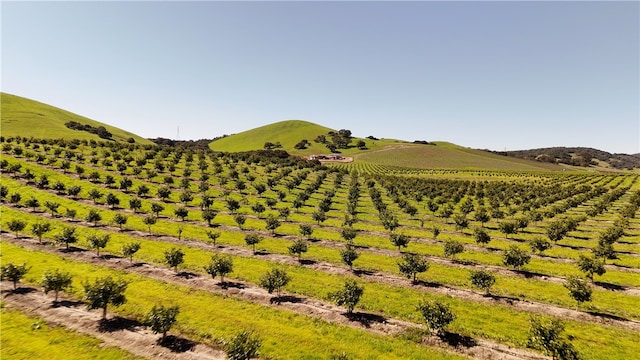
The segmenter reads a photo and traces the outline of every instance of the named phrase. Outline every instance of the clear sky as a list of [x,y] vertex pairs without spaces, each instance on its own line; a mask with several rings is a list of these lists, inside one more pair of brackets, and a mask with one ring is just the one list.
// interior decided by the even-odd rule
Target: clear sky
[[176,138],[178,126],[181,139],[212,138],[287,119],[303,119],[336,129],[350,129],[357,136],[372,136],[408,140],[449,141],[466,147],[509,150],[554,146],[586,146],[613,152],[640,153],[640,2],[620,2],[136,2],[2,2],[2,91],[31,98],[149,137]]

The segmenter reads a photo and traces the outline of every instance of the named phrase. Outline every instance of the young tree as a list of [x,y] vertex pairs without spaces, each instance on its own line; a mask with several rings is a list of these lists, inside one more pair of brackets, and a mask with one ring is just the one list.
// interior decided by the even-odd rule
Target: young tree
[[359,257],[359,253],[356,250],[354,245],[350,243],[347,243],[342,251],[340,251],[340,254],[342,262],[349,266],[352,271],[353,269],[353,264],[355,260]]
[[469,225],[469,221],[464,214],[455,214],[453,218],[455,224],[456,230],[460,231],[461,230],[468,227]]
[[95,189],[91,189],[88,193],[89,198],[96,204],[99,199],[102,198],[103,194],[98,190],[94,188]]
[[563,285],[569,290],[569,295],[577,302],[576,309],[583,302],[591,301],[592,297],[592,288],[582,279],[574,275],[569,276]]
[[433,239],[436,240],[441,231],[440,230],[439,228],[434,226],[432,229],[432,231]]
[[409,279],[412,279],[412,283],[417,283],[417,274],[422,273],[427,271],[429,267],[429,263],[427,261],[424,257],[417,254],[407,253],[402,256],[402,260],[398,262],[399,271]]
[[107,244],[110,239],[110,235],[106,234],[101,236],[96,234],[95,234],[88,236],[87,241],[91,249],[96,249],[96,256],[100,257],[100,249],[101,249],[105,248]]
[[17,284],[26,274],[29,270],[25,264],[19,265],[15,265],[12,263],[7,264],[0,265],[0,280],[10,280],[13,284],[13,289],[16,290],[17,288]]
[[82,284],[84,289],[85,294],[84,297],[87,302],[87,307],[89,310],[101,308],[103,310],[102,315],[102,320],[106,319],[107,308],[109,304],[116,306],[122,305],[126,302],[126,298],[124,294],[127,288],[128,284],[126,281],[119,279],[115,280],[110,276],[102,278],[97,278],[93,284],[86,281]]
[[298,239],[294,241],[292,245],[288,247],[289,253],[292,255],[297,255],[299,264],[301,261],[301,257],[302,253],[306,253],[308,250],[308,245],[306,240],[300,239]]
[[509,249],[504,251],[503,258],[503,263],[504,265],[512,267],[517,270],[528,263],[529,263],[531,257],[526,251],[521,249],[516,245],[512,245]]
[[154,216],[153,216],[150,215],[143,218],[143,223],[148,226],[148,230],[151,234],[151,226],[155,224],[157,222],[157,218]]
[[235,213],[240,207],[240,203],[236,200],[232,198],[227,198],[226,201],[226,205],[229,210],[231,213]]
[[120,204],[120,200],[117,196],[112,193],[108,193],[105,198],[107,205],[111,206],[111,209],[113,209],[118,205]]
[[80,192],[81,191],[81,187],[77,185],[71,185],[67,190],[67,194],[72,197],[71,198],[75,200]]
[[444,251],[444,255],[445,257],[449,257],[453,260],[454,260],[456,255],[463,252],[464,250],[464,246],[461,242],[454,240],[447,240],[444,245],[443,247]]
[[122,246],[122,252],[123,256],[130,258],[130,261],[132,264],[133,260],[133,255],[137,252],[138,252],[142,245],[138,242],[129,242],[131,243],[127,243]]
[[484,207],[479,207],[481,208],[476,209],[474,217],[475,220],[481,223],[481,226],[484,227],[484,224],[489,221],[491,217],[490,216],[488,212]]
[[393,245],[397,247],[399,252],[401,247],[408,247],[409,241],[410,243],[410,238],[408,235],[395,233],[391,233],[390,236],[390,241],[391,241]]
[[65,211],[65,216],[69,218],[70,219],[75,219],[77,212],[75,209],[67,208],[66,213]]
[[162,201],[166,202],[169,198],[171,195],[171,189],[167,186],[163,186],[157,190],[157,195]]
[[224,349],[229,360],[246,360],[256,358],[262,343],[260,339],[252,332],[243,331],[224,343]]
[[313,229],[311,225],[307,224],[300,224],[299,227],[300,235],[309,239],[313,233]]
[[499,228],[500,230],[505,236],[508,240],[510,234],[516,234],[518,231],[517,223],[514,221],[504,221],[499,223]]
[[60,234],[56,236],[56,242],[65,243],[67,251],[69,248],[69,244],[78,242],[78,238],[76,234],[75,235],[76,228],[70,227],[65,227]]
[[212,226],[211,221],[213,221],[217,215],[217,212],[214,210],[210,209],[206,209],[202,211],[202,219],[206,221],[208,226]]
[[534,237],[529,243],[532,250],[533,251],[537,251],[542,256],[543,252],[551,248],[552,247],[552,243],[548,240],[541,237]]
[[187,208],[183,207],[182,207],[175,209],[174,212],[177,217],[181,218],[182,221],[185,221],[185,219],[188,215],[189,212]]
[[158,306],[154,305],[150,312],[146,316],[144,322],[146,325],[150,327],[154,334],[162,333],[162,338],[161,336],[160,342],[164,341],[167,333],[171,328],[175,324],[177,316],[180,311],[179,306]]
[[151,206],[151,210],[155,217],[157,218],[159,215],[159,213],[163,211],[165,207],[160,204],[156,203],[152,203]]
[[279,216],[285,219],[286,222],[290,214],[290,208],[288,207],[283,207],[278,209]]
[[51,230],[51,224],[47,222],[36,222],[31,225],[31,233],[35,236],[37,236],[40,243],[42,243],[42,239],[43,235]]
[[47,294],[51,291],[54,291],[55,297],[54,303],[58,303],[58,296],[60,291],[64,291],[71,287],[72,281],[72,275],[66,272],[63,272],[57,269],[54,271],[46,271],[43,276],[42,282],[43,289],[45,294]]
[[357,235],[357,233],[355,229],[348,227],[346,227],[341,229],[341,236],[347,243],[351,243],[353,240]]
[[27,224],[23,220],[13,219],[7,222],[7,227],[10,231],[14,233],[16,239],[19,238],[19,232],[21,232],[25,228]]
[[240,229],[243,229],[243,225],[245,224],[246,220],[246,216],[245,216],[241,214],[238,214],[234,215],[234,220],[237,224]]
[[420,302],[417,309],[421,314],[429,329],[439,335],[443,335],[445,327],[456,319],[447,304],[437,301],[425,301]]
[[35,212],[37,207],[40,205],[38,199],[31,197],[31,198],[25,201],[25,205],[30,208],[31,208],[33,212]]
[[88,213],[85,218],[85,219],[87,222],[91,222],[95,225],[92,226],[96,227],[98,222],[102,220],[102,218],[99,212],[93,209],[90,209]]
[[269,215],[266,219],[265,221],[267,230],[271,231],[271,232],[274,236],[277,228],[281,225],[277,218],[272,215]]
[[216,246],[216,242],[217,240],[221,235],[222,234],[218,231],[208,231],[207,229],[206,233],[209,240],[212,241],[214,246]]
[[220,283],[224,285],[224,276],[225,276],[233,271],[233,263],[231,257],[227,255],[214,254],[211,259],[209,263],[203,269],[215,279],[216,276],[220,275]]
[[487,231],[483,228],[477,228],[475,229],[474,230],[474,236],[476,243],[484,246],[484,245],[488,244],[491,240],[491,238]]
[[556,242],[563,239],[566,235],[568,231],[566,221],[563,219],[559,219],[550,223],[546,230],[547,235],[550,240]]
[[281,289],[288,284],[291,279],[285,270],[277,268],[273,268],[263,275],[260,279],[260,286],[266,289],[270,295],[274,291],[276,291],[276,301],[280,304],[280,299]]
[[495,276],[491,272],[481,270],[477,271],[471,271],[470,276],[470,280],[472,285],[480,289],[484,290],[486,295],[490,295],[490,288],[492,287],[496,280]]
[[113,223],[115,224],[122,230],[123,225],[126,224],[127,220],[128,220],[127,216],[124,215],[119,213],[116,213],[113,218]]
[[580,356],[571,343],[569,343],[560,336],[564,330],[564,325],[561,321],[552,318],[546,323],[539,317],[532,317],[530,321],[529,338],[526,346],[541,350],[543,350],[545,355],[552,356],[553,359],[574,360],[580,359]]
[[311,218],[319,224],[327,219],[326,213],[321,211],[314,211]]
[[589,279],[593,282],[593,275],[596,274],[602,276],[606,271],[605,267],[603,262],[595,258],[588,257],[584,255],[580,255],[578,262],[578,267],[585,275]]
[[142,206],[142,202],[141,199],[137,198],[131,198],[129,201],[129,205],[130,209],[134,211],[134,213],[136,213],[140,210]]
[[51,213],[52,217],[55,217],[55,215],[58,211],[58,209],[60,205],[60,203],[49,201],[45,201],[44,205]]
[[599,241],[597,246],[592,249],[594,256],[603,260],[605,264],[607,259],[618,259],[612,244],[607,242]]
[[164,252],[164,255],[166,263],[172,268],[173,268],[176,273],[178,272],[178,266],[184,262],[184,252],[180,249],[175,247],[171,249]]
[[347,313],[350,314],[354,311],[353,310],[359,301],[364,291],[364,287],[359,285],[357,281],[349,279],[345,281],[343,288],[335,292],[328,293],[328,298],[335,302],[339,306],[343,306],[343,305],[347,307]]
[[253,253],[256,254],[256,244],[258,244],[262,239],[262,237],[256,233],[245,234],[245,241],[248,246],[252,246],[253,250]]

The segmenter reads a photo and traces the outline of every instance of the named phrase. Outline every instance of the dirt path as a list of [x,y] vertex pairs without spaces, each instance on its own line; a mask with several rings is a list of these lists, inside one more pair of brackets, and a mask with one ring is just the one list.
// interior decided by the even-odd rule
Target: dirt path
[[193,360],[212,360],[225,359],[224,352],[196,343],[170,335],[167,336],[167,346],[158,344],[159,335],[153,333],[145,327],[134,321],[121,318],[109,311],[107,322],[101,322],[101,311],[88,311],[83,304],[61,295],[57,307],[52,304],[53,297],[44,295],[39,289],[23,286],[16,291],[11,291],[12,287],[11,283],[2,281],[0,288],[2,293],[2,300],[6,307],[17,309],[29,315],[34,315],[44,320],[51,325],[62,326],[73,330],[102,340],[106,345],[118,347],[136,355],[150,359]]
[[[300,296],[283,292],[281,298],[282,302],[278,304],[274,303],[274,296],[250,283],[236,281],[228,282],[226,287],[221,286],[217,280],[195,274],[183,272],[178,274],[166,268],[157,267],[144,263],[130,264],[128,260],[113,256],[98,258],[86,251],[61,252],[54,248],[38,245],[35,239],[24,238],[20,240],[10,239],[11,242],[27,248],[56,254],[68,258],[121,270],[140,275],[153,279],[215,293],[230,295],[267,306],[287,309],[295,312],[377,334],[392,335],[400,333],[411,328],[425,328],[421,325],[368,313],[355,312],[351,315],[346,315],[345,309],[319,300]],[[489,359],[548,359],[543,356],[525,349],[513,348],[506,345],[482,339],[474,339],[454,334],[448,334],[452,340],[447,341],[435,336],[426,337],[422,340],[427,345],[439,347],[474,358]],[[98,313],[92,314],[94,323],[100,318]],[[31,301],[27,299],[20,299],[19,303]],[[51,299],[47,297],[45,302],[50,304]],[[58,321],[63,321],[65,316],[60,316]],[[43,311],[52,308],[48,304]],[[75,308],[73,310],[81,312],[84,310]],[[4,240],[9,240],[5,235]],[[153,340],[157,339],[156,335]]]

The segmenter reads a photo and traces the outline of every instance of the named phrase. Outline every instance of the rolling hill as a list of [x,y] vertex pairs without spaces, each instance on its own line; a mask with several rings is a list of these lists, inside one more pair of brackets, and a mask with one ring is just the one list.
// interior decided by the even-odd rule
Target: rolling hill
[[[436,142],[428,144],[420,144],[391,139],[378,139],[358,138],[354,137],[351,142],[351,147],[347,149],[338,149],[343,156],[353,157],[356,162],[415,168],[470,169],[554,170],[561,170],[561,166],[500,155],[480,150],[475,150],[444,142]],[[305,156],[313,154],[326,154],[332,152],[324,145],[313,141],[319,135],[326,135],[330,132],[335,130],[302,120],[289,120],[275,123],[256,128],[215,140],[209,146],[214,150],[228,152],[236,152],[263,149],[266,142],[274,143],[278,142],[282,145],[282,149],[294,155]],[[304,139],[308,140],[311,144],[305,150],[295,149],[294,145]],[[365,141],[366,149],[360,149],[354,145],[360,140]]]
[[1,111],[0,127],[2,136],[8,137],[17,136],[41,138],[61,138],[68,139],[105,140],[96,134],[90,132],[68,128],[65,123],[73,121],[83,125],[89,125],[95,128],[103,127],[112,134],[112,139],[116,141],[125,141],[132,137],[138,144],[152,144],[150,140],[126,131],[70,112],[59,108],[26,98],[5,93],[0,93]]
[[575,166],[602,168],[627,169],[640,168],[640,154],[631,155],[627,154],[611,153],[592,148],[582,147],[551,147],[549,148],[542,148],[525,150],[502,152],[497,152],[498,154],[518,158],[558,164],[565,164]]

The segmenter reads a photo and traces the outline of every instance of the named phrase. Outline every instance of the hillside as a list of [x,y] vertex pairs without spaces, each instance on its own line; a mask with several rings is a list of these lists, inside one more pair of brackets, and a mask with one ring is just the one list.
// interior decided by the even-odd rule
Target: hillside
[[[560,166],[527,160],[512,158],[479,150],[475,150],[444,142],[440,142],[428,144],[418,144],[400,140],[359,138],[354,137],[351,141],[349,148],[336,150],[344,156],[353,157],[355,162],[415,168],[496,169],[531,170],[561,170]],[[314,154],[326,154],[331,152],[326,145],[314,141],[318,136],[338,131],[309,122],[300,120],[288,120],[267,125],[222,138],[211,142],[210,147],[214,150],[228,152],[236,152],[263,149],[266,142],[275,143],[279,142],[284,150],[294,155],[304,156]],[[309,144],[306,149],[296,149],[295,145],[304,139],[308,140]],[[362,149],[355,146],[359,141],[363,141],[366,146]]]
[[71,121],[84,125],[89,125],[94,128],[104,127],[112,135],[111,139],[118,141],[125,141],[132,137],[138,144],[151,144],[151,141],[129,132],[70,112],[59,108],[26,98],[5,93],[0,93],[1,111],[1,118],[0,127],[2,136],[8,137],[15,136],[45,138],[55,138],[97,140],[105,140],[96,134],[86,131],[70,129],[64,124]]
[[548,163],[561,164],[566,164],[576,166],[601,167],[619,169],[627,169],[640,168],[640,155],[614,154],[597,149],[582,147],[553,147],[549,148],[542,148],[526,150],[499,152],[497,154],[524,159]]

